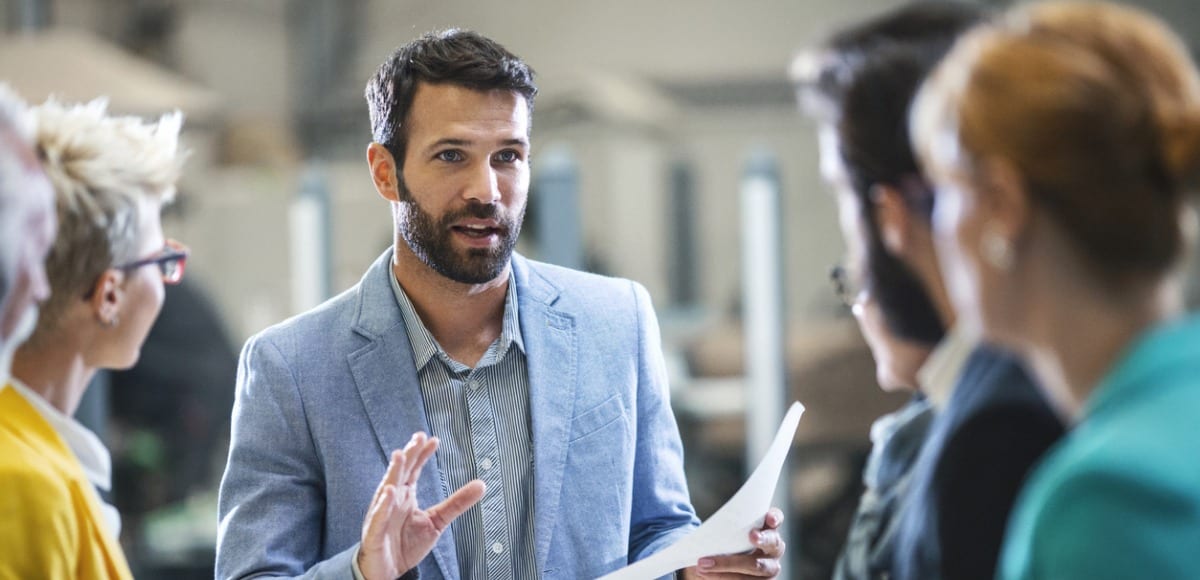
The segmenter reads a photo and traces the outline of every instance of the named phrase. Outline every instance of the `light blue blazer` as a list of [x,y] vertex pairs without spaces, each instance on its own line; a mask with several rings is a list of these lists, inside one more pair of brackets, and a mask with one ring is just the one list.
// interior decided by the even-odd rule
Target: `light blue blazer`
[[[388,279],[392,253],[390,248],[370,267],[358,285],[317,308],[261,332],[246,343],[240,359],[229,460],[220,488],[216,577],[237,578],[261,575],[351,579],[351,558],[359,540],[364,517],[391,450],[402,447],[416,431],[429,432],[408,335]],[[535,544],[541,578],[590,579],[663,549],[698,524],[685,485],[681,442],[670,406],[657,322],[645,289],[635,283],[578,272],[531,261],[515,254],[512,261],[529,376],[535,484]],[[459,574],[451,526],[419,567],[422,580],[457,579]],[[434,458],[419,477],[417,493],[422,507],[443,501],[445,494]]]

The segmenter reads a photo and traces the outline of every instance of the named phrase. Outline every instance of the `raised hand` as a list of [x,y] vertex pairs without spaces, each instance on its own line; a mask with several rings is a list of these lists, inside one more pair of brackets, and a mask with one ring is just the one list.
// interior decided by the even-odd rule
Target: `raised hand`
[[479,480],[470,481],[440,503],[423,511],[416,503],[416,484],[422,469],[438,447],[438,440],[419,431],[402,450],[393,451],[388,469],[378,487],[363,525],[360,549],[358,555],[358,566],[366,580],[392,580],[412,569],[430,552],[440,536],[453,520],[476,504],[484,496],[485,484]]

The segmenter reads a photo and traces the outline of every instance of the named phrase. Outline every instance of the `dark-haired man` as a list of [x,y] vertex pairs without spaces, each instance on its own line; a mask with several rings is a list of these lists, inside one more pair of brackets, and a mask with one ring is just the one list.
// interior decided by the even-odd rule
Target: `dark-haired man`
[[[595,578],[672,544],[697,524],[683,476],[681,444],[669,403],[657,325],[646,291],[637,284],[532,262],[512,252],[524,215],[529,185],[530,118],[536,91],[529,67],[501,46],[475,33],[453,30],[425,35],[394,52],[366,88],[374,139],[367,153],[373,185],[391,207],[396,239],[354,288],[318,308],[251,338],[242,354],[229,464],[221,487],[217,576],[244,577],[262,574],[377,579],[419,575],[422,579],[476,579]],[[750,533],[757,552],[703,559],[698,568],[738,576],[774,577],[784,545],[776,530],[782,517],[772,509],[763,528]]]
[[916,164],[907,131],[908,107],[920,83],[958,36],[980,21],[982,14],[971,5],[949,2],[912,3],[834,35],[822,48],[800,55],[792,66],[802,103],[818,125],[822,171],[835,191],[843,229],[850,252],[850,286],[857,288],[852,299],[857,314],[878,312],[892,336],[932,348],[911,375],[923,395],[913,402],[918,411],[901,412],[883,422],[890,433],[904,436],[878,440],[865,476],[867,489],[839,568],[838,578],[975,579],[992,577],[1008,515],[1028,469],[1062,433],[1062,426],[1023,371],[1009,355],[981,345],[954,331],[954,317],[933,247],[930,220],[935,196]]

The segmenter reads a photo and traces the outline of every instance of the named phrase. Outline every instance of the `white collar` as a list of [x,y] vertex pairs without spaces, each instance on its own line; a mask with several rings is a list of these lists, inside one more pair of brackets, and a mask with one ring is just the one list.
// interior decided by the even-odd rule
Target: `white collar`
[[959,329],[955,327],[947,330],[946,334],[918,371],[917,378],[922,391],[939,411],[944,409],[956,385],[967,360],[977,344],[977,340],[973,339]]

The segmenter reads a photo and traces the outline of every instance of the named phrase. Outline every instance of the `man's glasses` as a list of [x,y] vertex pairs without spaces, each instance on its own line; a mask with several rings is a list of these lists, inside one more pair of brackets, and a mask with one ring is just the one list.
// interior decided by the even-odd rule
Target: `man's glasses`
[[182,244],[174,240],[167,240],[163,249],[155,255],[124,264],[114,266],[115,269],[129,272],[145,266],[153,264],[157,266],[161,274],[163,283],[172,285],[179,284],[182,280],[189,254],[189,250]]
[[860,281],[860,277],[856,275],[840,263],[830,269],[830,280],[837,298],[846,306],[853,309],[863,301],[864,289]]

